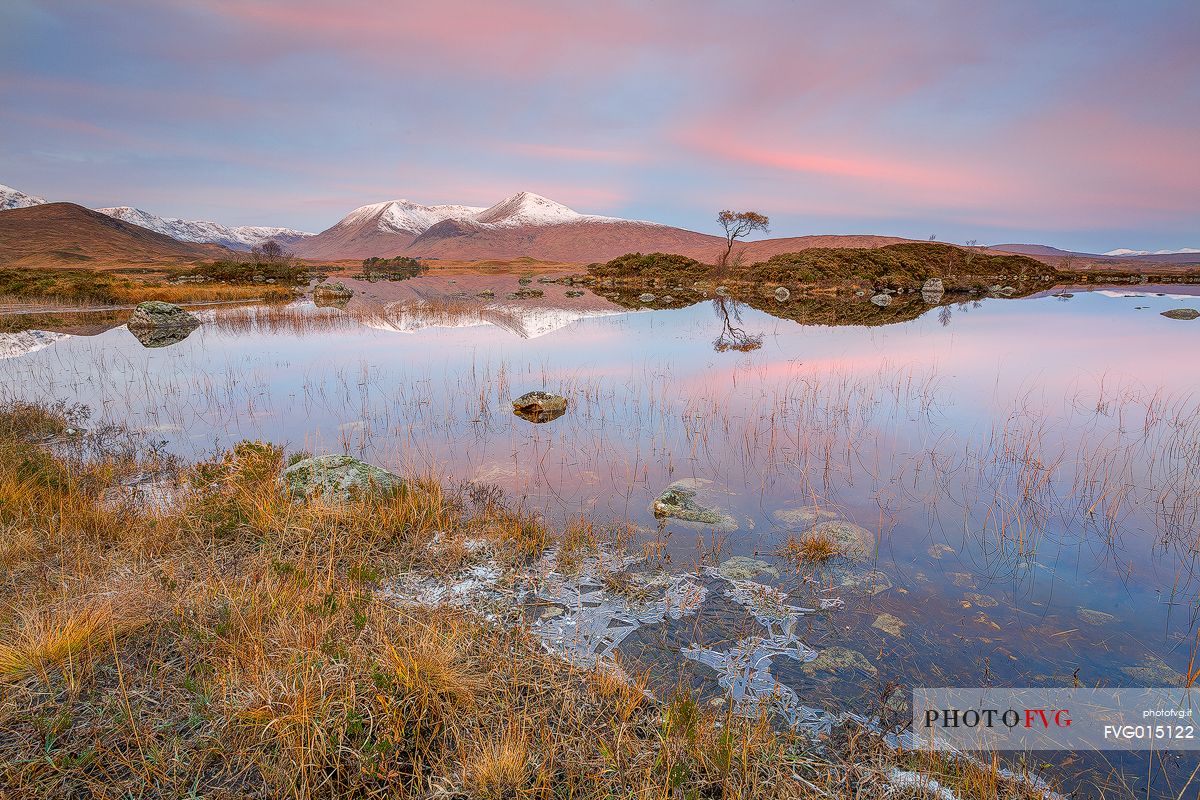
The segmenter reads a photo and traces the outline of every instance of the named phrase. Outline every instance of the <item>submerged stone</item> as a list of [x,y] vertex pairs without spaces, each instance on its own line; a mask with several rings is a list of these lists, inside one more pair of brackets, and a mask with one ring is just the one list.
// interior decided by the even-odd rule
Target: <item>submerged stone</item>
[[778,577],[778,571],[771,566],[768,562],[744,556],[733,556],[718,567],[720,575],[727,578],[737,580],[748,580],[767,573],[773,577]]
[[708,482],[682,480],[671,484],[653,501],[652,510],[656,517],[668,517],[683,521],[701,524],[725,530],[736,530],[738,526],[737,521],[730,515],[715,505],[705,503],[697,499],[699,491],[708,485]]
[[841,646],[832,646],[819,651],[816,658],[803,664],[800,668],[806,673],[811,675],[819,671],[836,672],[847,670],[856,670],[868,673],[873,675],[877,673],[876,667],[860,652]]
[[560,417],[567,411],[568,400],[563,396],[542,391],[531,391],[511,401],[515,415],[538,424],[548,422]]
[[304,459],[289,466],[280,473],[278,483],[290,494],[297,497],[318,497],[332,501],[346,501],[365,494],[382,494],[404,486],[404,481],[398,476],[349,456],[332,454]]
[[884,613],[877,616],[872,625],[872,627],[883,631],[895,637],[903,637],[903,628],[908,624],[893,615]]
[[1120,669],[1132,678],[1149,686],[1181,686],[1186,680],[1184,676],[1155,656],[1148,656],[1140,665],[1123,667]]
[[1080,607],[1077,610],[1077,614],[1080,619],[1088,624],[1103,625],[1116,621],[1116,617],[1112,614],[1088,608]]
[[798,507],[779,509],[772,512],[772,518],[782,527],[797,530],[805,529],[823,519],[831,519],[837,516],[836,512],[816,505],[808,505]]

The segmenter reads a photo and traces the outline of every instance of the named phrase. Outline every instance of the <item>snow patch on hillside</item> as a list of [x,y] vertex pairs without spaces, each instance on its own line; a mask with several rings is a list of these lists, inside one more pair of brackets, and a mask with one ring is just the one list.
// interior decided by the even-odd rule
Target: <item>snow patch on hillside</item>
[[180,241],[198,243],[213,243],[236,249],[248,249],[273,239],[285,245],[315,234],[282,227],[262,226],[226,226],[216,222],[167,218],[136,208],[125,206],[121,207],[100,208],[96,210],[109,216],[163,234]]
[[1106,256],[1134,256],[1157,255],[1194,254],[1200,254],[1200,249],[1194,248],[1165,249],[1154,251],[1140,250],[1136,250],[1125,248],[1120,248],[1102,253]]
[[43,198],[30,195],[8,186],[0,184],[0,211],[30,207],[48,202]]

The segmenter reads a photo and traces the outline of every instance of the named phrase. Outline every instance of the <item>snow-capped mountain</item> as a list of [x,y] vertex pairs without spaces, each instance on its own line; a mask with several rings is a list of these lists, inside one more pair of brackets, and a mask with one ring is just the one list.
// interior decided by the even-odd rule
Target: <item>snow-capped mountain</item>
[[246,250],[273,239],[283,245],[289,245],[315,234],[282,227],[258,226],[227,226],[214,222],[165,218],[140,209],[125,206],[121,207],[101,208],[95,210],[112,217],[163,234],[184,242],[219,244],[233,249]]
[[20,208],[24,208],[44,204],[48,202],[43,198],[29,195],[6,185],[0,184],[0,211]]
[[360,207],[350,212],[333,228],[356,226],[368,224],[381,231],[418,235],[439,222],[449,219],[466,221],[476,218],[486,208],[460,205],[439,205],[427,206],[400,199]]
[[1106,256],[1135,256],[1158,255],[1195,254],[1200,254],[1200,249],[1196,248],[1165,249],[1154,251],[1140,250],[1136,250],[1124,248],[1120,248],[1102,253]]
[[464,236],[473,240],[468,257],[488,257],[475,254],[487,252],[489,239],[517,239],[501,246],[496,255],[506,255],[516,247],[519,255],[537,255],[543,252],[543,245],[532,242],[530,238],[544,239],[556,230],[564,238],[569,230],[575,231],[570,239],[577,244],[571,260],[590,260],[595,255],[578,248],[585,234],[594,234],[597,227],[608,229],[600,237],[614,241],[603,250],[620,250],[616,240],[629,241],[648,231],[664,232],[674,230],[658,224],[597,215],[583,214],[540,195],[522,191],[486,208],[461,205],[422,205],[406,200],[393,200],[357,208],[329,229],[301,243],[296,249],[299,255],[317,258],[363,258],[371,256],[388,257],[405,254],[428,256],[458,257],[461,253],[448,250],[450,241],[461,246]]
[[541,226],[585,222],[610,222],[617,223],[630,221],[614,217],[581,214],[566,206],[539,195],[522,191],[480,212],[474,217],[474,221],[482,225],[497,227]]

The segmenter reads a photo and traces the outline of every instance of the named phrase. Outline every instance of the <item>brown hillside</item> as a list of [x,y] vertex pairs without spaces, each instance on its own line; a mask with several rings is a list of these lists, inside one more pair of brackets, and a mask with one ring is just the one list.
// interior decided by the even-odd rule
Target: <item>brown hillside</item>
[[218,245],[187,243],[70,203],[49,203],[31,207],[0,212],[0,266],[43,267],[86,267],[119,264],[172,265],[230,256],[231,251]]

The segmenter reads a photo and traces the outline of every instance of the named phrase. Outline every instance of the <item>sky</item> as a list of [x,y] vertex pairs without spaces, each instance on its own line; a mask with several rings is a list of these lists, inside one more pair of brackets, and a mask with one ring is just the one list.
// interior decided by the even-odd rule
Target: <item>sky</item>
[[823,2],[732,0],[420,2],[237,0],[4,0],[0,5],[0,182],[31,194],[93,206],[131,205],[166,216],[322,230],[359,205],[391,199],[487,206],[524,189],[588,212],[646,219],[713,233],[719,209],[753,209],[771,217],[771,235],[880,234],[986,244],[1035,242],[1084,251],[1200,247],[1200,4],[1194,1]]

